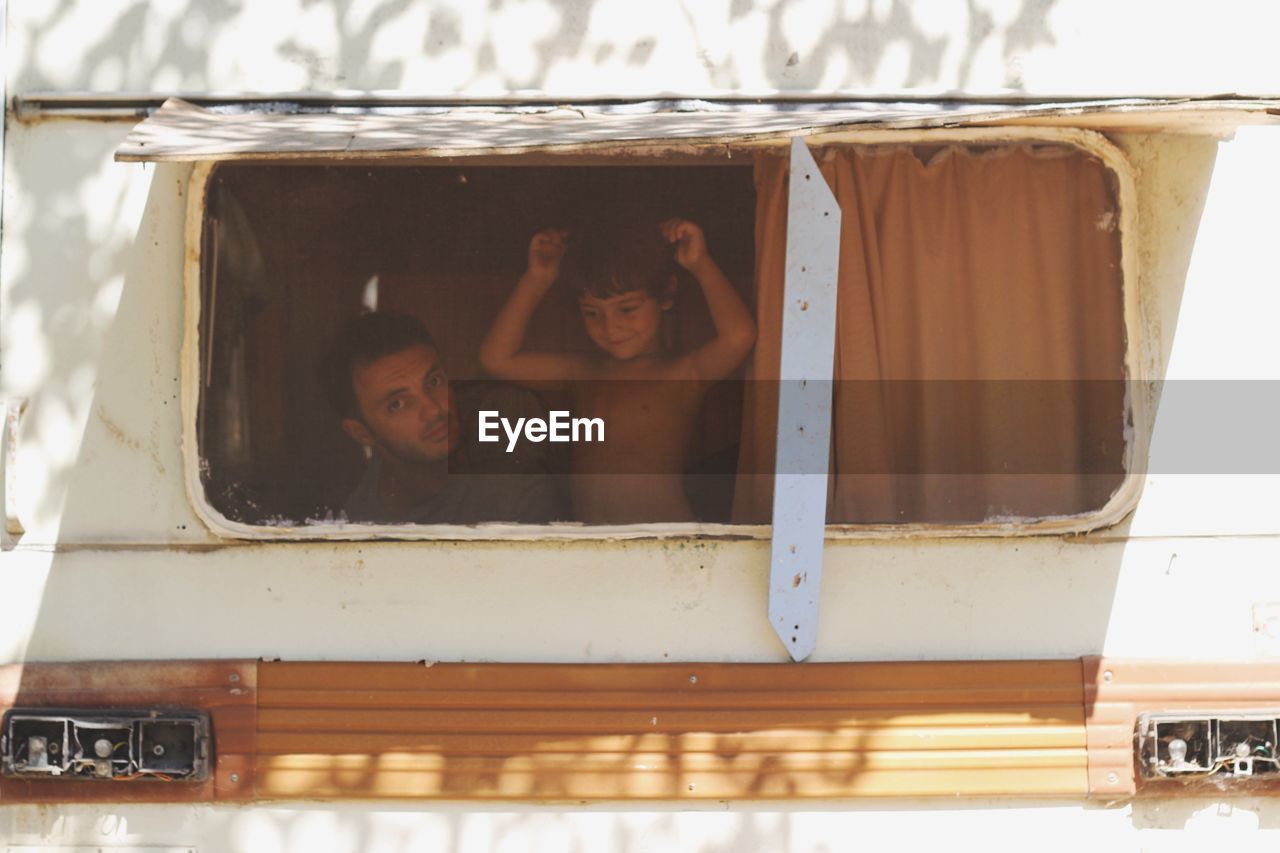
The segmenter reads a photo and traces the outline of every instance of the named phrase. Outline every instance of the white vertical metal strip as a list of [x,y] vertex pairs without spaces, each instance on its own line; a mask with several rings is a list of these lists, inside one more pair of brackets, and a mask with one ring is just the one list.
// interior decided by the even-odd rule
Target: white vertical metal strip
[[786,260],[772,532],[772,547],[768,615],[773,628],[794,660],[802,660],[815,651],[827,499],[839,246],[840,208],[805,143],[798,138],[792,140],[789,186]]

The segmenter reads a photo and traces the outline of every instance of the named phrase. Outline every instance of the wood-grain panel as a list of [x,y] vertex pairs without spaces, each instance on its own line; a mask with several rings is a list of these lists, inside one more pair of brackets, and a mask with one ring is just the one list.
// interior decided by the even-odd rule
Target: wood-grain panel
[[158,709],[207,710],[214,735],[214,763],[208,780],[200,783],[168,783],[156,781],[31,780],[0,777],[0,802],[191,802],[252,799],[254,791],[253,772],[258,731],[257,710],[257,661],[222,660],[214,661],[168,661],[41,663],[0,666],[0,714],[18,706],[24,709],[145,710]]
[[869,663],[801,665],[501,665],[349,663],[260,663],[252,661],[49,663],[0,667],[0,712],[13,707],[102,709],[192,708],[209,710],[215,734],[215,770],[209,782],[196,785],[0,780],[0,800],[11,802],[167,802],[265,798],[645,799],[1087,794],[1109,798],[1194,792],[1193,786],[1137,786],[1133,769],[1136,716],[1145,711],[1273,710],[1280,707],[1280,662],[1123,661],[1087,658],[1082,661]]
[[268,798],[657,799],[826,798],[848,796],[1082,795],[1086,789],[1081,671],[1078,661],[756,665],[500,665],[271,662],[260,664],[256,782],[259,796]]

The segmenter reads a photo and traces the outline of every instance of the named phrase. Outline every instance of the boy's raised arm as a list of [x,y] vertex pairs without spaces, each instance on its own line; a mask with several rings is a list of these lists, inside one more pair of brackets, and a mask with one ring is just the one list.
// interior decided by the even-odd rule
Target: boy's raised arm
[[684,220],[672,219],[662,224],[662,232],[668,241],[677,244],[676,261],[695,277],[702,289],[715,329],[715,337],[687,356],[698,378],[707,381],[715,381],[729,376],[740,366],[755,344],[756,328],[751,315],[739,296],[707,250],[704,234],[698,225]]
[[527,268],[490,328],[480,348],[479,359],[485,370],[499,378],[525,382],[565,381],[577,378],[581,373],[583,358],[577,355],[558,353],[533,353],[522,351],[528,324],[536,308],[558,276],[567,232],[561,229],[550,229],[535,234],[530,243]]

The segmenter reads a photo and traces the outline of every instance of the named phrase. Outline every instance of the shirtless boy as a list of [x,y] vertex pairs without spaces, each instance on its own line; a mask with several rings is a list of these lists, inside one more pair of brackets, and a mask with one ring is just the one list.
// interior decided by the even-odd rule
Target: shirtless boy
[[[580,444],[573,447],[571,487],[574,518],[588,523],[605,524],[696,520],[683,489],[683,471],[701,396],[708,384],[733,374],[755,344],[755,327],[751,315],[708,251],[702,229],[692,222],[672,219],[657,228],[650,248],[643,235],[616,245],[569,248],[570,253],[593,254],[570,277],[588,335],[601,351],[597,354],[527,352],[522,347],[531,315],[561,273],[570,234],[561,228],[542,231],[531,239],[526,270],[481,345],[480,360],[487,371],[500,378],[536,385],[564,384],[572,391],[574,414],[603,418],[607,426],[607,445]],[[661,336],[663,314],[672,309],[676,280],[666,242],[675,245],[675,261],[697,280],[708,306],[715,330],[713,338],[689,353],[666,353]]]

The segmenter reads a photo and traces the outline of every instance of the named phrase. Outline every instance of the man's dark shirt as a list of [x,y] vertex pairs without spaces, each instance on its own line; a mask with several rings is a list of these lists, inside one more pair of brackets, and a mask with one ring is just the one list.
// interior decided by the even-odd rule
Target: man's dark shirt
[[449,460],[447,485],[441,492],[407,511],[394,512],[383,506],[379,492],[380,460],[376,455],[367,462],[363,475],[342,509],[350,522],[421,524],[467,524],[489,522],[543,523],[567,518],[567,498],[561,477],[556,476],[558,449],[544,443],[519,442],[511,453],[506,453],[507,437],[502,433],[498,442],[478,442],[477,412],[491,409],[514,422],[516,418],[547,417],[547,412],[535,395],[524,389],[498,382],[455,383],[455,401],[458,406],[463,437],[460,448]]

